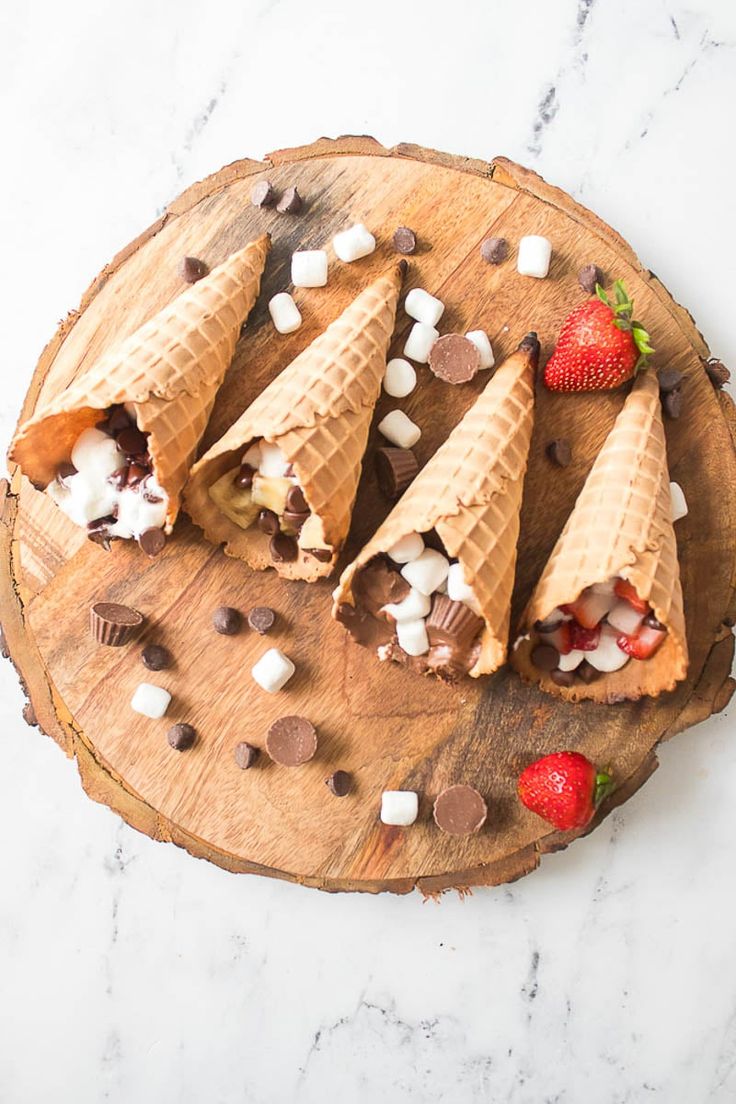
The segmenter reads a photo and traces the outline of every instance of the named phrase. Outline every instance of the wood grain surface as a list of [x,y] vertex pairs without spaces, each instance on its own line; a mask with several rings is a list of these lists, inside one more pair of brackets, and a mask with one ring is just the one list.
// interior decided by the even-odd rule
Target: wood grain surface
[[[103,271],[43,352],[21,416],[63,387],[104,350],[146,320],[182,288],[176,267],[186,253],[215,264],[265,229],[274,236],[263,289],[216,405],[204,444],[214,441],[256,395],[388,263],[395,226],[413,226],[420,241],[405,287],[423,286],[447,303],[441,331],[486,328],[499,361],[533,328],[548,356],[563,316],[584,297],[575,274],[588,261],[626,282],[658,348],[655,363],[684,371],[685,414],[666,425],[671,474],[684,488],[691,513],[677,525],[691,660],[689,681],[661,699],[612,706],[568,705],[524,686],[510,670],[451,689],[379,663],[329,619],[331,580],[311,586],[256,573],[202,541],[199,531],[182,518],[163,556],[150,562],[134,547],[118,544],[109,555],[93,545],[15,470],[3,492],[1,616],[6,646],[30,695],[29,715],[76,760],[86,792],[156,839],[170,840],[232,871],[256,872],[326,889],[431,893],[511,880],[535,868],[541,853],[567,845],[576,833],[555,833],[515,799],[515,777],[529,760],[549,750],[572,746],[612,769],[619,785],[597,819],[636,790],[656,766],[656,743],[724,707],[731,693],[736,542],[736,464],[733,407],[703,371],[708,348],[689,317],[612,229],[532,173],[501,159],[488,164],[403,145],[389,151],[368,138],[345,138],[272,154],[265,162],[239,161],[191,188]],[[523,508],[514,616],[521,610],[624,396],[553,396],[540,387]],[[296,248],[319,248],[354,220],[365,221],[380,241],[375,255],[348,266],[331,259],[328,287],[295,291],[305,324],[289,337],[275,334],[267,313],[268,297],[289,287],[290,253]],[[376,421],[398,404],[423,428],[417,452],[423,464],[474,399],[487,377],[453,389],[420,367],[418,389],[406,400],[380,399]],[[320,730],[318,756],[300,769],[279,768],[263,755],[255,769],[240,771],[232,747],[242,739],[263,747],[269,722],[286,713],[304,713]],[[480,834],[461,840],[442,835],[431,819],[431,803],[441,788],[458,781],[476,786],[489,800],[489,818]],[[121,650],[96,646],[87,631],[88,605],[104,599],[132,604],[147,616],[145,635]],[[271,605],[279,614],[273,634],[220,637],[211,628],[211,611],[218,605]],[[355,553],[388,510],[372,475],[373,429],[347,554]],[[298,673],[283,693],[269,697],[250,679],[250,667],[268,646],[279,646],[295,661]],[[550,277],[542,282],[516,274],[516,244],[527,232],[547,235],[555,245]],[[385,827],[377,817],[384,788],[413,788],[420,792],[420,820],[409,829]],[[251,184],[266,174],[278,189],[296,184],[307,203],[301,215],[284,215],[249,204]],[[174,696],[167,718],[154,722],[131,712],[129,698],[141,680],[163,684]],[[166,643],[177,661],[172,669],[153,676],[139,662],[142,642]],[[164,734],[179,719],[195,724],[200,736],[194,748],[182,755],[171,750]],[[480,261],[479,244],[489,233],[509,239],[510,260],[495,268]],[[543,446],[558,435],[571,438],[575,462],[564,471],[551,467]],[[323,782],[338,767],[355,775],[355,793],[337,800]],[[411,322],[400,308],[391,355],[400,353]]]

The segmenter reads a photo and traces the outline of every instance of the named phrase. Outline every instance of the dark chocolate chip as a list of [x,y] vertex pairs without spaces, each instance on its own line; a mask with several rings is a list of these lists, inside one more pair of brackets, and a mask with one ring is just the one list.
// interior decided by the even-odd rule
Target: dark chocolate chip
[[317,733],[311,722],[303,716],[289,715],[278,719],[271,724],[266,739],[266,749],[271,759],[275,762],[288,767],[298,766],[313,758],[317,748]]
[[291,536],[280,532],[271,537],[269,544],[269,549],[272,561],[275,563],[285,563],[295,561],[298,557],[298,548],[297,541]]
[[429,366],[434,375],[444,381],[455,385],[467,382],[474,378],[480,367],[480,351],[466,336],[459,334],[445,334],[434,342],[429,354]]
[[481,794],[469,785],[454,785],[441,792],[434,802],[433,815],[436,824],[443,831],[452,835],[466,835],[478,832],[485,822],[487,814],[487,805]]
[[209,268],[205,262],[197,258],[189,256],[185,256],[182,261],[180,267],[180,275],[188,284],[194,284],[208,274]]
[[388,498],[393,501],[399,498],[418,473],[419,467],[416,457],[411,450],[391,447],[378,448],[375,454],[375,467],[377,480],[382,493]]
[[107,420],[108,432],[114,436],[132,424],[132,420],[130,416],[123,405],[117,405],[109,409]]
[[575,671],[575,673],[584,683],[589,684],[600,678],[602,673],[590,664],[587,660],[583,660]]
[[553,621],[549,620],[545,621],[536,621],[533,626],[535,631],[540,634],[552,633],[557,630],[562,623],[562,619],[561,617]]
[[261,635],[264,635],[269,632],[275,623],[276,615],[274,610],[268,607],[257,606],[250,610],[247,618],[250,628]]
[[318,562],[325,563],[330,562],[333,557],[333,551],[326,548],[316,548],[312,549],[304,549],[305,552],[315,558]]
[[282,516],[285,527],[299,534],[304,524],[307,520],[309,516],[309,512],[301,513],[296,513],[289,510],[285,509]]
[[129,425],[118,433],[116,438],[118,447],[127,456],[136,457],[147,452],[147,441],[146,437],[137,427]]
[[667,367],[660,370],[658,377],[659,387],[661,393],[666,394],[680,388],[683,378],[683,373],[677,369],[672,367]]
[[711,382],[716,389],[721,389],[730,379],[730,372],[722,362],[715,358],[710,358],[705,364],[705,370]]
[[302,209],[303,201],[296,187],[289,187],[284,192],[275,209],[280,213],[296,214]]
[[557,686],[568,688],[574,685],[575,679],[575,671],[562,671],[557,669],[550,672],[550,678]]
[[662,631],[666,631],[666,626],[657,619],[653,612],[650,612],[644,619],[643,624],[650,628]]
[[177,723],[169,729],[167,736],[168,741],[171,747],[178,751],[185,751],[192,747],[196,739],[196,730],[189,723]]
[[565,438],[560,438],[550,441],[547,445],[545,449],[546,454],[550,461],[560,467],[565,468],[572,462],[572,453],[569,441]]
[[533,664],[538,670],[548,672],[554,671],[557,668],[559,660],[559,654],[557,650],[550,645],[542,644],[534,648],[531,653],[531,660]]
[[255,469],[247,463],[242,463],[240,469],[234,480],[234,485],[242,489],[250,489],[252,485],[255,473]]
[[142,532],[138,538],[138,543],[143,552],[147,555],[152,558],[160,554],[166,543],[166,537],[162,528],[148,528]]
[[242,618],[241,613],[237,609],[227,606],[221,606],[216,609],[212,616],[212,623],[215,630],[222,635],[235,635],[240,629],[242,622]]
[[508,243],[505,238],[491,237],[484,240],[480,248],[481,258],[489,264],[497,265],[502,263],[508,255]]
[[148,468],[137,463],[133,463],[128,467],[127,486],[134,487],[138,485],[151,474]]
[[416,250],[417,243],[416,236],[413,230],[408,227],[402,226],[396,229],[393,236],[393,244],[396,251],[402,254],[409,255],[413,254]]
[[310,512],[302,489],[299,485],[294,485],[288,489],[285,501],[285,510],[297,514],[309,514]]
[[266,178],[257,182],[251,189],[250,198],[252,205],[259,207],[265,207],[270,206],[274,203],[276,196],[273,186]]
[[258,527],[263,533],[269,536],[273,536],[278,533],[280,528],[278,516],[274,511],[267,509],[262,509],[259,513],[257,521]]
[[343,770],[337,770],[332,775],[325,779],[325,783],[332,794],[337,797],[344,797],[352,790],[352,778],[350,774]]
[[167,669],[171,667],[173,662],[171,654],[167,648],[158,644],[148,644],[143,650],[141,654],[141,659],[145,667],[153,671],[159,671]]
[[111,541],[117,538],[111,536],[107,529],[100,529],[88,532],[88,539],[92,542],[97,544],[107,552],[111,551]]
[[590,295],[596,294],[596,285],[603,286],[605,278],[601,269],[596,264],[590,263],[578,269],[578,281],[581,287]]
[[69,462],[65,462],[60,464],[57,470],[56,478],[59,483],[64,484],[69,479],[77,473],[77,469]]
[[678,419],[682,411],[682,392],[679,388],[663,395],[662,404],[665,414],[671,419]]
[[117,470],[107,477],[107,482],[119,490],[126,486],[128,482],[128,466],[126,465]]
[[234,759],[237,766],[244,770],[251,768],[255,763],[259,755],[259,749],[244,741],[237,744],[233,750]]

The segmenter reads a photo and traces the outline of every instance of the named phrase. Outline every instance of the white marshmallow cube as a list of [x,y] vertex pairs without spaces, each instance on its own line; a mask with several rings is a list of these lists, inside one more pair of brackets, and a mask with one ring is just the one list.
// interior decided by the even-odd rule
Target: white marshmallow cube
[[421,435],[421,430],[403,411],[396,409],[387,414],[378,425],[378,431],[390,442],[400,448],[410,449],[417,443]]
[[284,478],[290,464],[280,448],[276,445],[263,440],[260,442],[260,460],[259,471],[262,476],[269,478]]
[[74,444],[71,454],[71,462],[78,471],[92,478],[103,480],[125,464],[125,458],[118,448],[115,440],[100,430],[93,428],[88,428],[81,433]]
[[495,364],[495,360],[491,345],[490,340],[486,332],[482,330],[475,330],[466,333],[466,338],[478,349],[480,356],[480,369],[484,370],[492,368]]
[[363,223],[358,223],[334,236],[332,244],[336,255],[341,261],[349,263],[371,254],[376,248],[376,240]]
[[479,602],[472,588],[466,583],[461,564],[457,562],[450,565],[447,575],[447,594],[450,600],[463,603],[479,616],[481,615]]
[[422,554],[425,548],[422,536],[418,533],[410,533],[399,539],[388,551],[388,555],[395,563],[404,564],[416,559]]
[[585,653],[585,659],[597,670],[604,673],[611,673],[617,671],[627,663],[629,658],[628,654],[618,647],[617,640],[620,632],[605,624],[602,628],[599,643],[596,649]]
[[269,312],[275,328],[280,334],[288,334],[297,330],[302,325],[302,317],[294,300],[290,294],[283,292],[272,297],[268,304]]
[[295,673],[296,668],[293,662],[277,648],[271,648],[266,651],[256,663],[251,670],[252,677],[261,688],[270,693],[275,693],[281,690]]
[[426,595],[431,595],[448,576],[449,565],[447,558],[441,552],[426,547],[420,556],[404,565],[400,573],[410,585]]
[[519,243],[517,263],[517,271],[522,275],[543,279],[548,275],[552,251],[552,244],[547,238],[537,235],[523,236]]
[[409,655],[415,657],[426,654],[429,649],[429,643],[425,621],[421,618],[416,620],[397,622],[396,629],[399,646]]
[[414,288],[407,294],[404,306],[407,314],[417,321],[433,327],[438,323],[445,309],[444,303],[421,288]]
[[323,250],[301,250],[293,252],[291,263],[291,280],[295,287],[310,288],[322,287],[327,284],[328,274],[328,260],[327,253]]
[[688,515],[688,508],[684,493],[680,485],[675,482],[670,482],[670,488],[672,511],[672,520],[675,522]]
[[558,662],[559,669],[564,672],[568,672],[576,670],[585,657],[586,653],[581,650],[575,649],[566,654],[560,654]]
[[164,689],[153,684],[143,682],[138,685],[131,700],[131,708],[136,712],[152,719],[160,719],[165,715],[171,700],[171,694]]
[[382,607],[382,611],[388,614],[397,622],[415,621],[425,617],[429,614],[431,607],[431,599],[414,588],[412,588],[406,598],[398,603],[390,603]]
[[416,385],[416,372],[413,366],[406,360],[399,358],[394,358],[388,362],[383,381],[383,387],[385,392],[392,397],[401,398],[408,396],[414,389]]
[[414,823],[418,814],[418,796],[416,792],[410,791],[386,791],[382,793],[380,817],[383,824],[397,826],[408,826]]
[[439,333],[433,326],[416,321],[410,332],[404,347],[404,355],[419,363],[428,363],[429,355],[432,347],[439,337]]

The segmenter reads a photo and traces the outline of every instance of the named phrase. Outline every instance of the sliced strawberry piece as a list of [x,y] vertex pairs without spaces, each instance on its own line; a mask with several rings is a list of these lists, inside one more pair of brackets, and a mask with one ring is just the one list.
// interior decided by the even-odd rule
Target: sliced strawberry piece
[[562,655],[568,654],[573,648],[571,637],[571,628],[572,622],[566,621],[561,623],[557,629],[553,632],[544,634],[543,641],[553,647]]
[[636,634],[629,636],[622,635],[618,637],[617,642],[619,648],[633,658],[643,660],[650,658],[658,649],[667,635],[667,629],[663,626],[655,627],[645,621]]
[[645,614],[649,612],[650,606],[645,600],[641,599],[632,584],[627,580],[620,578],[615,582],[615,594],[620,598],[626,601],[638,612]]
[[606,615],[615,602],[615,596],[611,594],[598,593],[591,588],[586,588],[576,601],[563,607],[564,611],[570,613],[579,624],[588,629],[594,629]]
[[601,634],[601,628],[600,623],[591,629],[580,625],[577,622],[573,621],[569,623],[572,650],[587,651],[592,651],[597,648]]

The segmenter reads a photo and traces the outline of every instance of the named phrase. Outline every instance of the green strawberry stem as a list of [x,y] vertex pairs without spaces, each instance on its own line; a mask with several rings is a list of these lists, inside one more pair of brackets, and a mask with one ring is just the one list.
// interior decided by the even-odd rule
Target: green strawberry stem
[[630,332],[639,354],[638,360],[635,366],[635,372],[646,366],[648,357],[655,352],[650,343],[650,336],[642,324],[633,319],[633,303],[626,290],[622,279],[615,280],[614,287],[615,303],[611,300],[605,291],[600,285],[596,283],[596,296],[614,313],[614,325],[621,331]]
[[614,782],[612,776],[608,773],[604,771],[596,773],[593,800],[593,805],[597,808],[604,798],[610,794],[614,788]]

